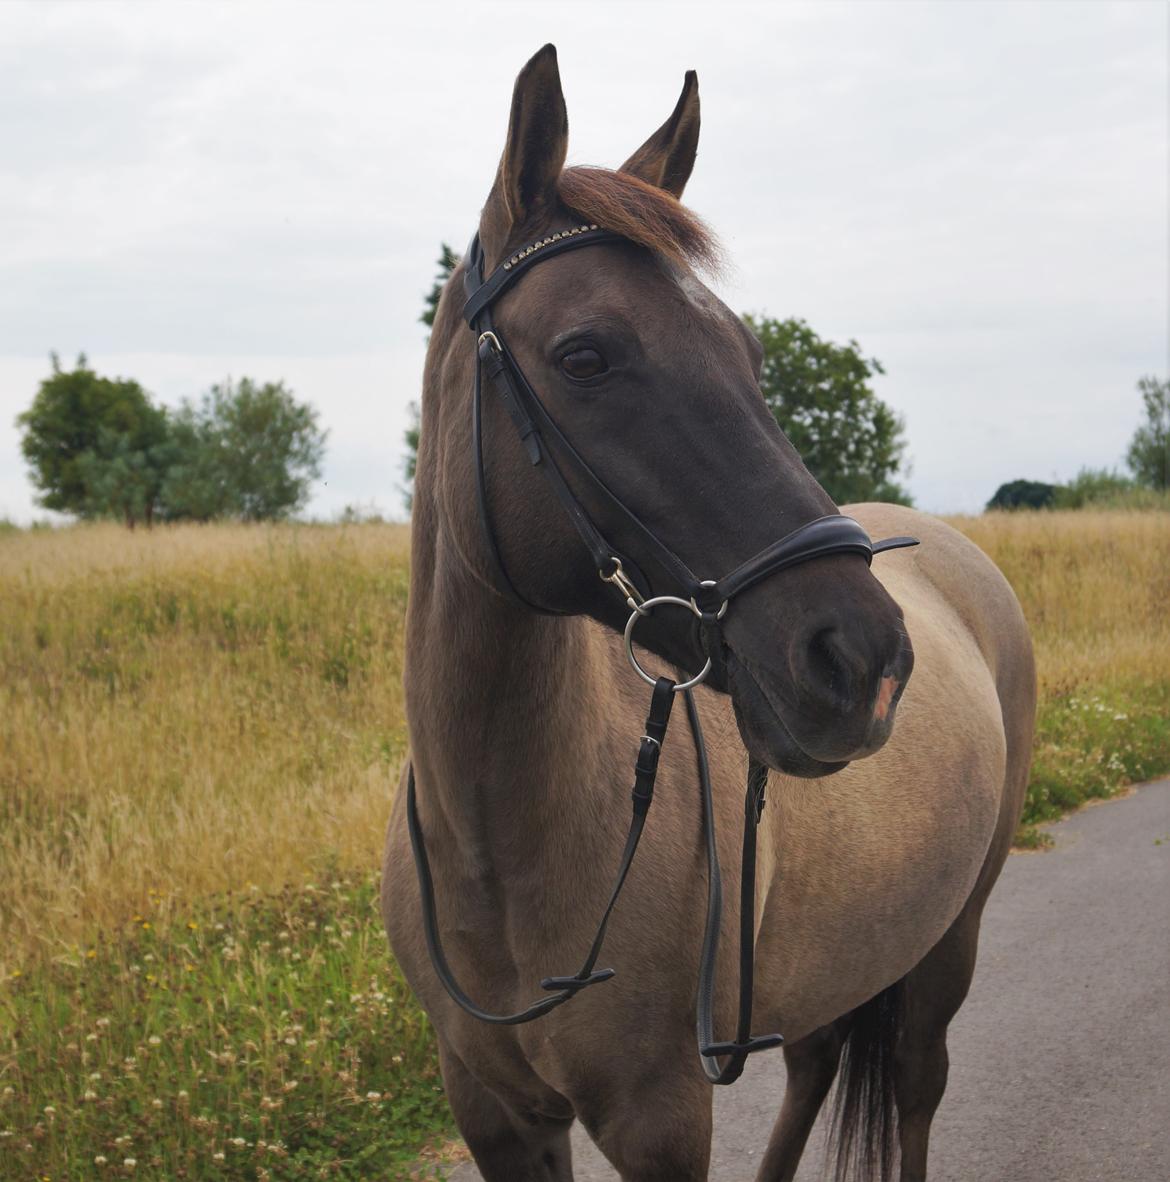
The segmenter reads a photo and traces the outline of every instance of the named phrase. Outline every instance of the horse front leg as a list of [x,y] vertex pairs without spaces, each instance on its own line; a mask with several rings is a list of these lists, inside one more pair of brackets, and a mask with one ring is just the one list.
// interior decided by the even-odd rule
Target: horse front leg
[[712,1089],[703,1077],[692,1046],[685,1060],[626,1063],[605,1088],[590,1089],[590,1100],[577,1104],[578,1115],[596,1144],[625,1182],[705,1182],[708,1176],[712,1127]]
[[440,1062],[445,1092],[460,1132],[472,1155],[484,1182],[572,1182],[570,1135],[572,1118],[560,1119],[519,1113],[506,1105],[475,1078],[458,1058],[440,1044]]

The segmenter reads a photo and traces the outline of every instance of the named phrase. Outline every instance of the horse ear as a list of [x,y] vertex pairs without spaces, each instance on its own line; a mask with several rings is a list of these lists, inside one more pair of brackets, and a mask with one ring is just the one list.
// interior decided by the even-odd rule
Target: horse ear
[[681,95],[671,116],[618,170],[662,188],[680,199],[693,168],[697,152],[700,123],[700,109],[697,75],[693,70],[686,73]]
[[484,212],[484,219],[504,239],[512,229],[529,220],[536,211],[551,204],[555,198],[556,184],[566,158],[568,138],[567,113],[560,80],[555,46],[547,44],[532,57],[518,75],[514,88],[507,139],[494,185]]

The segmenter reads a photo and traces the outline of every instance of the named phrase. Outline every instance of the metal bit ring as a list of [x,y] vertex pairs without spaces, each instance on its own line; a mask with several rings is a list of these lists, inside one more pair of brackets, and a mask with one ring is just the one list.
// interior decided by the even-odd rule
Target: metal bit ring
[[[701,616],[701,612],[688,600],[673,596],[658,596],[644,601],[632,612],[624,630],[624,638],[627,657],[636,673],[649,685],[654,686],[657,681],[640,664],[634,654],[632,638],[635,625],[642,615],[648,615],[655,606],[667,604],[683,607],[697,616]],[[688,680],[674,685],[673,692],[677,693],[694,687],[703,682],[711,670],[712,662],[709,657],[700,672]]]

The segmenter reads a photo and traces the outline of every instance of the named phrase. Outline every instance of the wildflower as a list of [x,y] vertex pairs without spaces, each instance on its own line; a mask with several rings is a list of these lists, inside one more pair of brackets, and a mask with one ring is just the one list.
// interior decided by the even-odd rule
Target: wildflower
[[142,930],[151,930],[152,926],[150,922],[146,921],[141,924]]
[[96,1042],[98,1037],[97,1035],[92,1032],[86,1035],[86,1042]]
[[44,1114],[51,1117],[55,1115],[56,1111],[55,1107],[51,1106],[46,1106],[43,1110]]
[[186,1103],[189,1099],[189,1093],[185,1090],[180,1090],[178,1093],[178,1099],[182,1102]]
[[86,952],[87,959],[95,959],[97,955],[97,950],[91,949]]
[[148,1043],[152,1046],[157,1046],[161,1045],[162,1040],[158,1035],[153,1035],[148,1038]]
[[90,1073],[89,1078],[92,1081],[100,1081],[102,1077],[100,1072],[94,1072]]
[[102,1017],[96,1020],[95,1025],[101,1028],[108,1028],[110,1024],[110,1019]]
[[222,1151],[218,1151],[212,1154],[213,1161],[218,1162],[223,1162],[225,1159],[225,1155]]
[[244,1148],[246,1144],[245,1138],[237,1136],[231,1139],[229,1143],[238,1148]]
[[97,1098],[97,1092],[91,1089],[87,1089],[83,1094],[83,1100],[89,1102],[95,1101]]
[[369,1091],[366,1095],[366,1099],[371,1102],[376,1102],[381,1100],[381,1094],[375,1091]]
[[184,970],[189,973],[194,971],[195,966],[187,962],[184,966]]
[[151,1103],[154,1109],[163,1109],[163,1101],[158,1098],[154,1098]]
[[403,1061],[403,1056],[400,1054],[394,1054],[392,1057],[392,1062],[396,1064],[401,1064]]
[[123,1166],[129,1170],[133,1170],[137,1164],[136,1158],[128,1157],[123,1160]]
[[103,1155],[100,1154],[95,1156],[94,1160],[94,1164],[98,1166],[104,1166],[107,1162],[107,1158]]

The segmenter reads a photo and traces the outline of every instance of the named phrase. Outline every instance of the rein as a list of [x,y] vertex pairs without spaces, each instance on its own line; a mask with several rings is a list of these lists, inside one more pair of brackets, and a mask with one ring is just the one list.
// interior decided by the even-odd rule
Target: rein
[[[707,677],[722,651],[721,623],[734,597],[763,579],[811,558],[853,553],[870,562],[875,553],[919,544],[913,537],[896,537],[874,543],[857,520],[838,514],[818,518],[782,537],[719,579],[700,579],[604,483],[559,428],[492,325],[491,306],[531,265],[582,246],[627,241],[596,225],[582,225],[554,233],[508,257],[485,280],[483,251],[476,234],[466,259],[464,316],[477,338],[472,427],[478,509],[499,589],[531,611],[560,615],[524,599],[508,576],[491,522],[484,464],[482,422],[484,376],[508,413],[531,464],[541,470],[591,556],[600,578],[616,587],[631,612],[623,633],[627,656],[636,673],[654,689],[635,764],[631,822],[616,879],[587,956],[576,975],[544,978],[540,987],[551,994],[512,1014],[493,1014],[478,1007],[456,982],[442,947],[430,867],[419,817],[413,764],[407,769],[407,824],[419,883],[425,940],[435,973],[452,1000],[472,1017],[491,1024],[516,1025],[540,1018],[589,987],[614,977],[614,969],[596,969],[609,921],[635,856],[653,796],[660,755],[676,694],[682,693],[696,754],[708,872],[707,910],[696,999],[696,1034],[703,1071],[711,1084],[730,1084],[740,1077],[749,1054],[782,1044],[781,1034],[751,1036],[754,964],[756,835],[764,804],[768,769],[749,755],[740,879],[739,1008],[734,1040],[716,1041],[713,1029],[715,971],[722,914],[722,885],[716,843],[710,767],[693,689]],[[680,682],[646,673],[633,652],[633,633],[638,620],[663,605],[681,607],[697,616],[707,662],[697,674]],[[610,543],[572,490],[562,464],[637,541],[644,562],[647,556],[671,582],[674,594],[655,594],[640,566]]]

